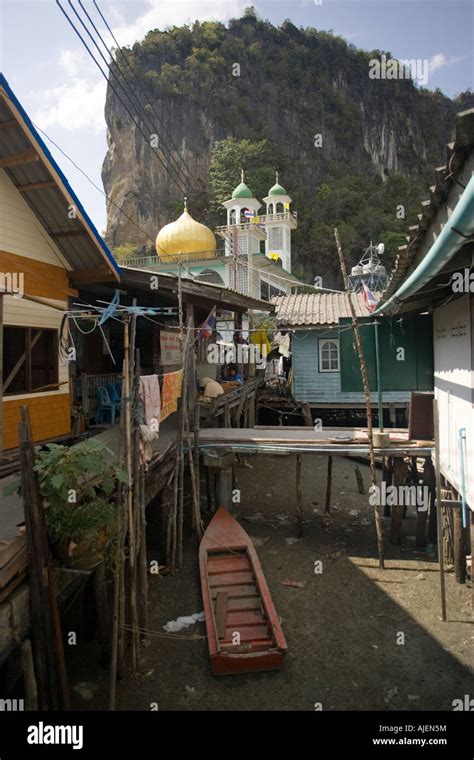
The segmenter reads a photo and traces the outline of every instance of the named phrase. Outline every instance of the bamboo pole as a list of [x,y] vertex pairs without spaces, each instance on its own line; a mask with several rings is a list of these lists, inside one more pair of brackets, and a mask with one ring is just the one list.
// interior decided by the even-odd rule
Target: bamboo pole
[[[370,390],[368,381],[366,363],[361,341],[360,332],[352,296],[349,286],[349,282],[343,253],[339,237],[337,228],[335,228],[334,233],[342,272],[346,291],[348,298],[352,319],[352,325],[356,347],[359,358],[366,405],[371,478],[373,484],[377,486],[377,481],[373,437],[372,414],[370,395]],[[383,537],[380,510],[380,505],[376,504],[374,508],[375,521],[379,561],[379,568],[384,569],[384,554]]]
[[148,568],[146,538],[146,509],[145,486],[145,475],[143,467],[140,470],[140,534],[141,532],[139,561],[140,569],[140,594],[139,617],[140,627],[142,630],[148,628]]
[[[111,654],[109,704],[109,710],[114,712],[116,701],[116,689],[117,677],[123,675],[124,665],[124,640],[125,606],[124,583],[124,569],[125,561],[124,544],[127,531],[127,516],[124,485],[119,484],[117,491],[117,525],[116,548],[114,568],[114,583]],[[126,370],[124,358],[122,369],[122,403],[120,417],[120,427],[118,459],[120,467],[124,467],[125,457],[125,404]]]
[[439,422],[437,400],[433,399],[433,406],[434,428],[435,456],[436,484],[436,502],[437,524],[438,556],[440,579],[441,612],[443,621],[447,620],[445,583],[444,570],[443,528],[442,523],[442,512],[441,481],[440,460],[439,437]]

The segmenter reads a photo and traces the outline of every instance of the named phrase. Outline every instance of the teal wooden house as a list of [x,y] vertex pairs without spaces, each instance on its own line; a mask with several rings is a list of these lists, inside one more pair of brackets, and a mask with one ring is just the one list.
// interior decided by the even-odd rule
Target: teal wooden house
[[[282,296],[275,299],[278,328],[291,334],[291,390],[294,400],[309,404],[314,417],[349,425],[364,424],[365,404],[358,356],[354,350],[349,301],[346,293],[319,293]],[[432,321],[429,315],[404,319],[396,318],[379,320],[378,331],[380,372],[383,395],[383,409],[384,423],[393,426],[406,426],[411,390],[432,390],[433,380]],[[361,295],[353,295],[356,312],[361,327],[361,334],[366,360],[375,421],[377,417],[378,393],[374,321],[366,308]]]

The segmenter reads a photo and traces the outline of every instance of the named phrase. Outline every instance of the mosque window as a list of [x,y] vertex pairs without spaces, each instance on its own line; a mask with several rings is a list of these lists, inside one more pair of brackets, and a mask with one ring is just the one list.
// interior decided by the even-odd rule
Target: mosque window
[[269,228],[269,247],[271,250],[276,249],[283,249],[283,228],[281,227]]
[[276,205],[276,213],[282,213],[284,212],[284,208],[283,203],[279,202]]

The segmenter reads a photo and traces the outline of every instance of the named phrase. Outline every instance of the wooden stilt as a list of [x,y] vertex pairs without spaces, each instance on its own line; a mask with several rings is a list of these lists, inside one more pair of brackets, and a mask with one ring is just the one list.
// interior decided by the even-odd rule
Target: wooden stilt
[[297,533],[298,537],[303,537],[303,523],[304,519],[303,510],[302,498],[301,483],[301,457],[298,453],[296,456],[296,502],[297,524]]
[[362,475],[358,466],[356,465],[354,469],[357,483],[358,491],[359,494],[364,495],[365,493],[364,483],[363,482]]
[[461,584],[465,583],[466,577],[466,557],[464,537],[464,532],[462,524],[462,513],[460,508],[453,508],[454,530],[454,560],[455,578],[456,582]]
[[24,683],[26,707],[27,711],[38,711],[38,691],[34,665],[32,646],[30,639],[25,639],[21,645],[21,655],[22,669],[24,676]]
[[[387,488],[392,485],[393,469],[393,461],[391,457],[384,456],[382,459],[382,482],[385,482]],[[385,517],[391,517],[391,508],[389,504],[384,504],[383,515]]]
[[[391,544],[398,546],[402,544],[402,523],[405,507],[404,505],[394,504],[391,508],[391,518],[390,535],[389,539]],[[392,466],[393,480],[393,485],[397,487],[403,486],[406,482],[408,471],[408,466],[401,457],[394,457]]]
[[109,611],[105,566],[102,562],[95,571],[93,580],[98,636],[101,653],[101,664],[104,665],[110,661],[110,645],[111,637]]
[[433,406],[434,430],[435,452],[436,493],[437,530],[438,544],[438,557],[440,576],[440,588],[441,604],[442,620],[446,621],[447,617],[445,584],[444,571],[443,530],[442,525],[442,512],[441,481],[440,458],[439,425],[438,409],[437,400],[433,399]]
[[328,456],[327,473],[327,483],[326,490],[325,509],[325,513],[330,513],[331,490],[332,482],[332,456]]
[[35,657],[35,670],[38,682],[39,709],[69,710],[69,696],[62,635],[52,566],[42,502],[35,470],[35,454],[28,408],[21,405],[19,431],[22,492],[26,529],[28,552],[33,649]]
[[140,497],[139,501],[140,515],[140,550],[139,557],[140,579],[139,616],[139,624],[141,629],[146,629],[148,626],[148,566],[146,536],[146,514],[145,491],[145,475],[143,467],[140,467],[139,479]]

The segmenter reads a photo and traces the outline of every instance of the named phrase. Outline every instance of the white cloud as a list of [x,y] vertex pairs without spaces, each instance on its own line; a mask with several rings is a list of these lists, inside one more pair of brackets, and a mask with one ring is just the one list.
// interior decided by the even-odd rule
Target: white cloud
[[439,53],[432,56],[429,60],[429,73],[431,74],[437,70],[445,67],[459,62],[463,60],[466,56],[460,57],[454,56],[448,57],[443,53]]
[[[104,110],[106,90],[106,82],[87,53],[78,48],[61,50],[57,60],[58,66],[63,72],[61,78],[62,84],[39,92],[30,93],[31,102],[38,104],[33,113],[33,120],[41,127],[46,129],[52,126],[58,126],[70,131],[86,129],[99,133],[105,131]],[[143,38],[149,30],[175,25],[179,25],[196,20],[219,20],[223,22],[240,15],[250,0],[200,0],[198,4],[193,0],[147,0],[145,12],[140,15],[131,23],[127,23],[112,3],[105,11],[106,18],[113,26],[113,31],[120,45],[129,45]],[[100,23],[101,31],[108,42],[108,33],[104,32]]]
[[157,28],[162,29],[168,26],[178,26],[198,20],[216,20],[225,22],[234,17],[239,17],[247,6],[251,4],[250,0],[199,0],[199,3],[194,0],[148,0],[148,9],[133,22],[120,24],[113,29],[115,35],[120,45],[130,45],[142,39],[149,31]]
[[51,126],[59,126],[69,131],[74,131],[86,128],[100,134],[104,129],[104,108],[106,89],[106,82],[86,53],[79,52],[72,50],[61,50],[58,59],[58,64],[65,73],[61,78],[62,84],[42,91],[40,94],[32,94],[38,103],[32,119],[40,126],[45,129]]

